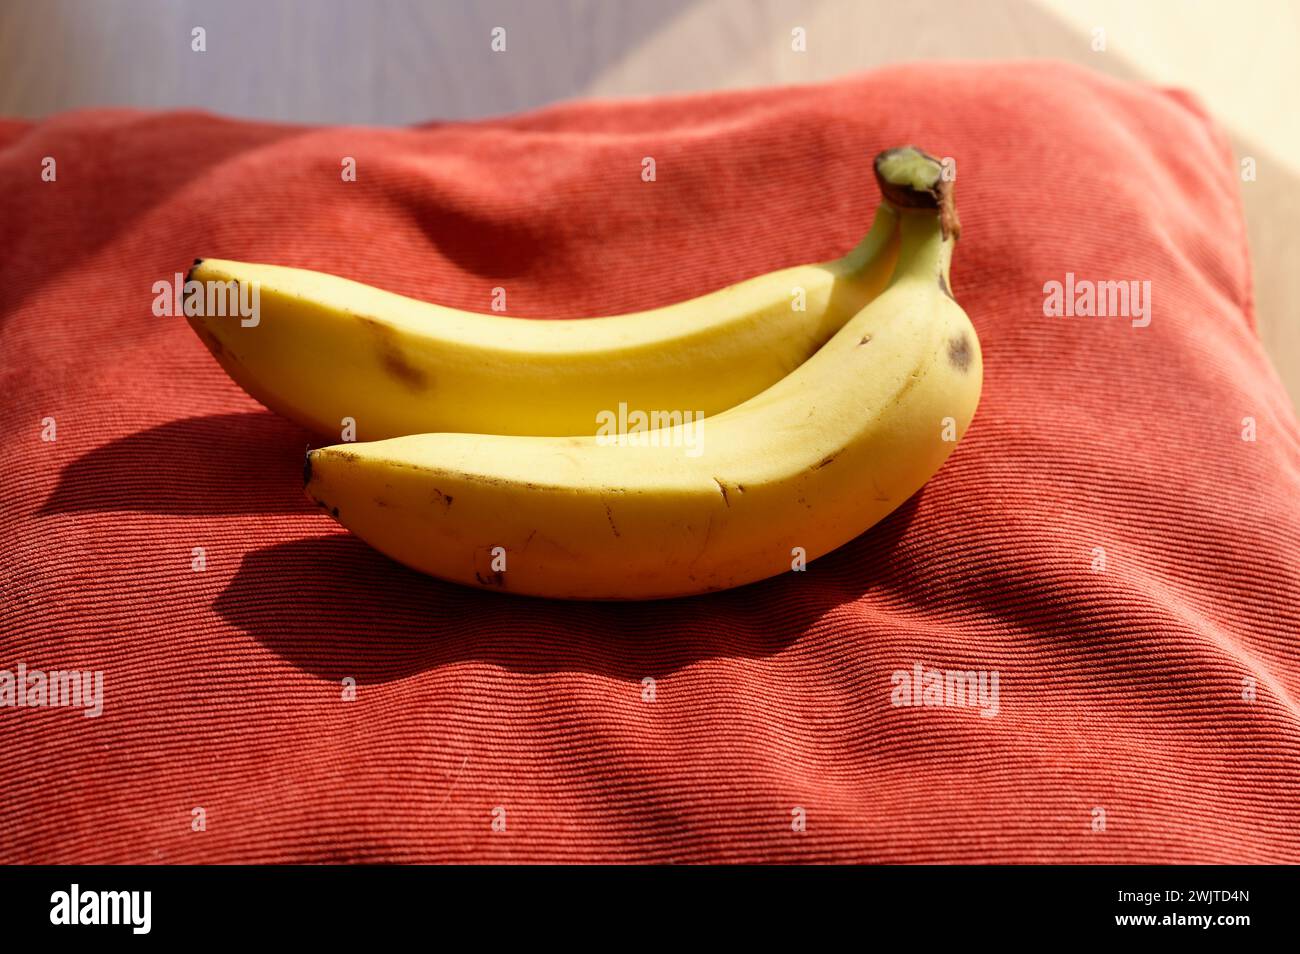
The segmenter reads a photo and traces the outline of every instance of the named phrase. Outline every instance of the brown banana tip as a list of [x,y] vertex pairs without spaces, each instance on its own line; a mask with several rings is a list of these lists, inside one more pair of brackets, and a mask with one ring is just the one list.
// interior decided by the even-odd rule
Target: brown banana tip
[[956,211],[952,180],[944,176],[944,166],[941,160],[913,145],[884,150],[875,157],[873,168],[883,198],[898,209],[938,211],[943,238],[956,240],[960,233],[960,223]]
[[312,477],[312,451],[309,444],[305,453],[303,467],[303,472],[304,488],[310,484]]
[[[190,285],[195,271],[204,261],[202,258],[195,258],[191,267],[186,271],[182,287],[182,300],[187,302],[190,296],[194,292]],[[200,296],[200,303],[202,303],[202,296]]]

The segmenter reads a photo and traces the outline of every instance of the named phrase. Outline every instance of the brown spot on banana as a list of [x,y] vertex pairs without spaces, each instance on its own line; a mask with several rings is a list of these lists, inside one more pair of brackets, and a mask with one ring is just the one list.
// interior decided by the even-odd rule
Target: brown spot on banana
[[388,325],[371,318],[359,316],[359,320],[375,336],[377,353],[381,364],[386,373],[409,389],[415,391],[423,391],[429,389],[430,381],[427,372],[411,364],[397,342],[395,332]]
[[479,584],[488,587],[505,588],[504,570],[495,568],[494,547],[482,547],[475,550],[473,556],[475,578]]
[[948,341],[947,355],[950,363],[957,371],[964,373],[969,369],[973,356],[968,336],[964,332]]
[[726,486],[722,481],[715,477],[712,478],[720,493],[726,507],[730,507],[728,492]]
[[412,390],[421,391],[428,389],[428,375],[407,362],[404,355],[398,350],[390,346],[381,349],[381,360],[387,373]]
[[331,514],[336,520],[339,515],[339,507],[332,507],[325,501],[313,497],[318,506]]
[[941,291],[951,300],[956,301],[949,286],[946,274],[941,270],[938,277],[938,284]]

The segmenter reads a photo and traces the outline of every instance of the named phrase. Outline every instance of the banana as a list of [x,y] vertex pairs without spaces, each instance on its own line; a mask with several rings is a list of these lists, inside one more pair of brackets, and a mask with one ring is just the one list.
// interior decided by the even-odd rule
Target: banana
[[900,210],[901,251],[890,284],[805,363],[762,393],[713,417],[616,439],[593,436],[552,437],[435,433],[311,450],[305,465],[306,493],[361,539],[405,565],[450,581],[513,593],[576,599],[661,599],[726,589],[779,574],[844,544],[882,519],[921,487],[944,463],[974,415],[982,387],[982,358],[976,331],[949,291],[949,262],[958,227],[950,189],[934,160],[915,150],[899,158],[912,181],[899,180],[887,198]]
[[[639,411],[662,408],[713,414],[749,399],[797,367],[885,286],[897,255],[896,213],[882,203],[866,237],[840,260],[776,271],[688,301],[640,313],[601,318],[538,320],[466,312],[418,301],[330,275],[305,270],[199,258],[187,277],[186,288],[229,288],[249,303],[257,289],[257,314],[247,321],[225,316],[225,308],[186,305],[188,321],[227,373],[263,405],[321,435],[339,435],[345,417],[353,419],[358,438],[369,440],[433,431],[460,431],[517,435],[592,435],[598,428],[597,413],[623,405]],[[212,313],[189,315],[191,307]]]

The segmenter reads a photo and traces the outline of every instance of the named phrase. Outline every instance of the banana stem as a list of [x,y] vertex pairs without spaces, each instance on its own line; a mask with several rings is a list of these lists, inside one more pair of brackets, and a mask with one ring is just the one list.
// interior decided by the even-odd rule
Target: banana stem
[[851,250],[836,263],[842,274],[854,275],[876,262],[893,236],[898,224],[898,214],[894,208],[882,202],[877,208],[871,227],[865,237]]
[[943,163],[935,157],[913,146],[906,146],[883,151],[877,155],[873,166],[878,185],[885,200],[900,211],[912,210],[938,212],[942,235],[945,240],[957,240],[960,230],[953,193],[953,181],[945,176]]
[[951,294],[948,276],[952,250],[954,243],[950,235],[944,232],[941,218],[933,212],[913,211],[902,211],[900,229],[901,242],[898,260],[889,286],[911,281],[935,282],[951,298]]

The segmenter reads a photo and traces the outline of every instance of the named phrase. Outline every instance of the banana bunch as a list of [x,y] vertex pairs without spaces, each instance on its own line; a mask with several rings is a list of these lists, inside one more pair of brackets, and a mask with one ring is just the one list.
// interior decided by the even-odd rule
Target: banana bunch
[[979,402],[983,370],[977,333],[949,290],[949,264],[959,229],[951,189],[938,161],[911,146],[880,153],[874,166],[883,199],[868,235],[841,260],[781,270],[668,308],[613,317],[544,321],[468,313],[409,299],[331,276],[279,267],[200,259],[188,279],[258,287],[261,313],[255,325],[199,313],[188,320],[224,368],[247,392],[275,411],[321,433],[336,432],[346,417],[370,440],[309,451],[305,467],[306,494],[357,535],[401,563],[446,580],[514,593],[573,599],[641,599],[675,597],[734,587],[789,571],[859,535],[899,506],[938,470],[965,431]]

